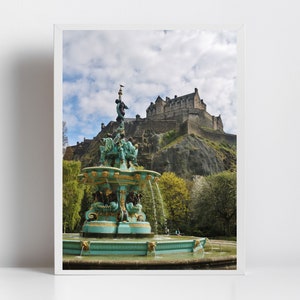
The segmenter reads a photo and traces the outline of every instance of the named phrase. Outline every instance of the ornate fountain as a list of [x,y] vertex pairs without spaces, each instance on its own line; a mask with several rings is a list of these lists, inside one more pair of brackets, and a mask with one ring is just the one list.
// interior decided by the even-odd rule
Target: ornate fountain
[[125,137],[124,119],[125,111],[128,108],[122,100],[122,85],[118,91],[119,98],[115,100],[116,106],[118,127],[115,133],[103,138],[104,145],[100,145],[100,166],[94,167],[84,168],[83,173],[78,176],[81,183],[95,186],[97,191],[94,195],[95,201],[86,213],[86,220],[82,229],[82,237],[146,237],[153,236],[151,229],[150,223],[146,221],[146,216],[142,209],[141,198],[142,192],[147,184],[151,184],[157,181],[160,176],[157,172],[146,170],[136,170],[137,162],[138,146],[133,144],[131,138],[127,139]]
[[[88,265],[92,268],[100,268],[107,263],[110,267],[116,263],[112,260],[103,262],[100,258],[106,256],[123,257],[154,256],[158,254],[193,253],[203,252],[206,239],[197,237],[158,236],[152,229],[143,210],[141,195],[147,186],[158,186],[157,182],[161,175],[155,171],[142,169],[137,167],[138,146],[133,144],[132,140],[125,137],[124,119],[126,106],[122,99],[122,84],[118,92],[118,97],[115,101],[116,105],[118,126],[115,132],[106,136],[103,140],[103,145],[100,146],[100,166],[84,168],[79,176],[79,181],[84,184],[94,186],[95,190],[94,197],[94,202],[85,214],[85,221],[79,235],[73,234],[65,235],[63,241],[63,255],[69,258],[64,258],[64,268],[84,268]],[[149,261],[134,261],[135,267],[145,263],[149,264]],[[80,260],[84,257],[93,257],[89,261]],[[130,264],[126,259],[125,264]]]

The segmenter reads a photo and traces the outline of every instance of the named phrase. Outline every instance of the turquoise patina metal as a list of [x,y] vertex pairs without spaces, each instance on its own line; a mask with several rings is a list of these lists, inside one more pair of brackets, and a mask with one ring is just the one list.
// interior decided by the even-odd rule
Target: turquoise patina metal
[[106,240],[108,239],[100,240],[90,239],[82,240],[79,238],[68,239],[64,241],[64,254],[80,256],[123,255],[136,255],[141,256],[166,254],[185,253],[194,253],[204,248],[206,240],[205,238],[189,237],[183,237],[179,238],[175,237],[171,237],[168,239],[162,239],[158,238],[148,239],[130,239],[122,240],[116,239]]
[[98,167],[89,167],[83,169],[83,173],[78,176],[81,183],[92,185],[96,187],[95,201],[85,215],[86,219],[82,229],[82,236],[89,236],[104,237],[108,235],[120,236],[147,235],[153,235],[150,224],[146,220],[146,216],[142,209],[141,198],[141,193],[146,184],[150,182],[156,182],[161,175],[156,172],[148,170],[124,170],[114,167],[100,166]]

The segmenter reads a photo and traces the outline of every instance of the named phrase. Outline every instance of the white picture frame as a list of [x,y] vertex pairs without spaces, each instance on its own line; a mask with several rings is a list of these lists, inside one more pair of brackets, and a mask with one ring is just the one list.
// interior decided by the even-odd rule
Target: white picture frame
[[[62,196],[63,187],[62,180],[62,173],[63,125],[63,96],[64,92],[63,85],[63,66],[64,62],[63,47],[64,32],[69,31],[97,31],[120,30],[130,31],[135,30],[147,31],[152,30],[175,30],[177,29],[191,31],[195,30],[214,31],[220,31],[224,30],[236,32],[237,61],[236,66],[237,70],[236,91],[237,143],[237,244],[237,263],[235,269],[225,269],[219,270],[213,269],[185,270],[187,269],[165,270],[158,269],[152,270],[148,270],[142,269],[138,270],[139,274],[178,274],[182,275],[207,274],[244,274],[245,270],[245,224],[244,181],[244,125],[243,121],[244,117],[244,25],[216,26],[205,25],[193,26],[163,26],[136,26],[129,26],[122,28],[116,26],[90,25],[67,25],[59,24],[54,26],[54,126],[54,165],[55,227],[55,274],[134,274],[137,270],[116,270],[110,269],[106,270],[96,269],[63,269],[63,257],[62,244],[63,240],[62,223],[63,216],[62,205],[63,201]],[[154,100],[157,95],[152,95]],[[113,93],[111,96],[116,97]],[[116,89],[120,88],[117,85]]]

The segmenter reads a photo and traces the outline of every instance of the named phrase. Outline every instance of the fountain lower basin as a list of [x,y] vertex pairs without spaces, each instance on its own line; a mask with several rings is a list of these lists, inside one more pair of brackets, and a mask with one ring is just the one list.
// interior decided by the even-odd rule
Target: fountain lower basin
[[112,239],[102,239],[86,238],[71,234],[69,235],[65,235],[63,241],[63,253],[65,254],[81,256],[95,256],[108,255],[112,256],[117,255],[135,255],[142,256],[178,253],[194,253],[203,249],[206,242],[206,238],[188,237],[159,237],[155,236],[152,238],[142,238],[136,239],[132,238]]
[[[146,238],[132,239],[134,238],[113,239],[82,239],[79,234],[64,234],[64,243],[63,269],[68,270],[141,270],[165,270],[220,269],[236,269],[237,258],[236,257],[236,243],[232,242],[216,240],[212,241],[204,238],[177,236],[155,236],[150,239]],[[199,240],[200,244],[195,248],[195,241]],[[86,242],[89,242],[90,247],[88,250]]]

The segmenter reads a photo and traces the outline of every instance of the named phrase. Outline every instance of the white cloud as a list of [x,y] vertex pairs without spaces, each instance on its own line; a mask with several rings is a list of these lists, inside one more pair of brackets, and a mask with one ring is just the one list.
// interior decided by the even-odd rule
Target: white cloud
[[68,133],[72,135],[71,143],[90,133],[93,138],[99,131],[99,125],[102,121],[106,123],[116,118],[115,101],[120,83],[125,85],[123,98],[129,109],[126,113],[126,117],[134,117],[137,113],[145,117],[145,111],[151,101],[155,101],[157,96],[168,97],[178,96],[190,93],[197,87],[201,96],[207,104],[207,110],[212,114],[221,114],[225,129],[229,132],[236,132],[236,124],[236,36],[235,32],[215,32],[191,30],[187,31],[152,31],[64,31],[64,119],[67,123]]

